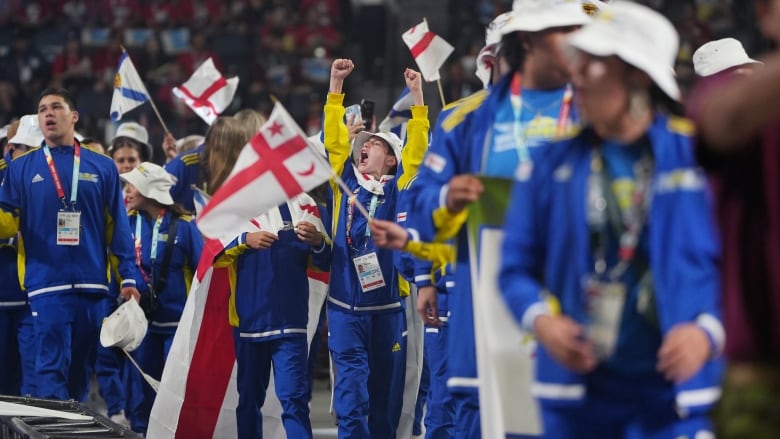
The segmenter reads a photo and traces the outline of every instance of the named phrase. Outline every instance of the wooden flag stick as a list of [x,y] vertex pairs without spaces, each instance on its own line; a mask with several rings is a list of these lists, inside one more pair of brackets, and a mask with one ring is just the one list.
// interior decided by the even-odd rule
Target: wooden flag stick
[[438,89],[442,105],[442,107],[446,106],[446,103],[443,91],[443,88],[441,83],[441,79],[437,79],[437,81]]
[[[148,91],[148,89],[146,89],[147,95],[149,99],[150,104],[152,108],[163,128],[166,133],[170,133],[169,129],[163,120],[159,111],[152,98],[152,95]],[[126,48],[121,44],[121,48],[123,52],[127,52]],[[133,68],[137,71],[133,63]],[[145,83],[143,88],[146,88]],[[140,73],[138,76],[140,77]],[[129,52],[128,57],[129,59]]]

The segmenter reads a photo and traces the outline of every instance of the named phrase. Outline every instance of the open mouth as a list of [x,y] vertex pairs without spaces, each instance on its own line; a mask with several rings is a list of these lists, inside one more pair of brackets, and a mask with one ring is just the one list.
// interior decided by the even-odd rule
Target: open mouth
[[364,164],[367,162],[368,156],[367,152],[361,151],[360,155],[359,164]]
[[56,127],[56,121],[52,120],[47,120],[45,123],[45,127],[48,128],[52,128]]

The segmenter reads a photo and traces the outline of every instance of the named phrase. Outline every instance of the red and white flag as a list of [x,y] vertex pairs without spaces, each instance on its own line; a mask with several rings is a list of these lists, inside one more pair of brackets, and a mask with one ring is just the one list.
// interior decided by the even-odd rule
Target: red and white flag
[[[152,410],[146,437],[164,439],[181,439],[200,438],[225,439],[237,437],[236,409],[238,400],[236,373],[237,369],[232,328],[228,319],[228,300],[230,292],[228,268],[215,268],[211,265],[226,243],[215,240],[208,240],[205,247],[165,365],[159,389]],[[309,321],[306,336],[310,344],[317,325],[321,308],[327,295],[328,273],[309,272]],[[263,436],[270,439],[282,439],[286,437],[281,419],[282,410],[271,381],[263,408]]]
[[259,131],[242,150],[230,175],[202,210],[197,221],[200,230],[206,237],[231,239],[240,233],[248,220],[257,216],[299,194],[310,190],[327,181],[332,175],[332,170],[326,159],[307,143],[307,138],[281,104],[277,102],[268,120]]
[[239,81],[238,76],[226,80],[215,67],[212,58],[205,60],[187,81],[179,87],[174,87],[172,91],[174,95],[183,101],[200,117],[210,126],[231,102],[236,92]]
[[439,70],[454,49],[447,41],[430,31],[426,20],[419,24],[406,31],[402,36],[403,41],[410,49],[424,79],[429,82],[440,80]]

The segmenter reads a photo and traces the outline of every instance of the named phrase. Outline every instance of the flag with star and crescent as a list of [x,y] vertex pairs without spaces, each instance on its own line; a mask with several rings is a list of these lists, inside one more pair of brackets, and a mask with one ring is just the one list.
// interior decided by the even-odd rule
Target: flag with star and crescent
[[277,102],[268,120],[257,134],[243,148],[230,175],[205,206],[199,216],[197,224],[202,233],[209,238],[234,237],[241,232],[249,220],[303,192],[311,190],[330,179],[332,171],[326,159],[312,146],[308,144],[306,137],[282,105]]

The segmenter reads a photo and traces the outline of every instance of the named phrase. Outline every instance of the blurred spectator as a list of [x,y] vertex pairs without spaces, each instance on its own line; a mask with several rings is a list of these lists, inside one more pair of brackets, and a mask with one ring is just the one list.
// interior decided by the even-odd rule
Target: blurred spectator
[[224,71],[220,57],[207,46],[206,35],[201,32],[194,32],[191,37],[190,48],[186,51],[178,56],[177,62],[182,66],[186,77],[189,77],[201,63],[210,57],[213,59],[216,68],[220,71]]
[[78,34],[70,33],[67,37],[63,51],[55,57],[52,67],[52,80],[55,85],[67,88],[76,93],[82,88],[88,85],[93,81],[91,60],[82,47]]
[[0,57],[0,122],[9,120],[10,117],[27,111],[32,97],[47,84],[49,76],[47,63],[43,57],[30,43],[29,33],[21,29],[15,29],[9,52],[4,56]]
[[[727,341],[725,352],[730,363],[717,416],[718,438],[774,438],[780,430],[778,393],[780,389],[780,329],[776,319],[780,311],[780,278],[777,268],[780,263],[780,177],[778,141],[780,137],[780,112],[776,103],[780,96],[780,54],[776,50],[764,59],[766,65],[755,69],[751,75],[740,74],[739,64],[746,64],[745,58],[730,68],[703,79],[689,102],[689,110],[697,123],[701,141],[697,152],[701,163],[711,177],[716,198],[716,214],[720,224],[723,249],[723,268],[722,273],[724,312]],[[763,34],[776,44],[780,42],[780,0],[755,0],[758,22]]]
[[319,55],[325,55],[334,56],[333,51],[340,48],[341,39],[339,33],[331,25],[330,19],[327,15],[323,15],[316,9],[312,8],[305,11],[303,23],[296,28],[293,32],[296,50],[302,57],[309,57],[317,55],[318,50],[325,50]]
[[182,25],[187,25],[193,17],[192,5],[190,1],[186,0],[147,0],[144,10],[144,22],[156,29]]

